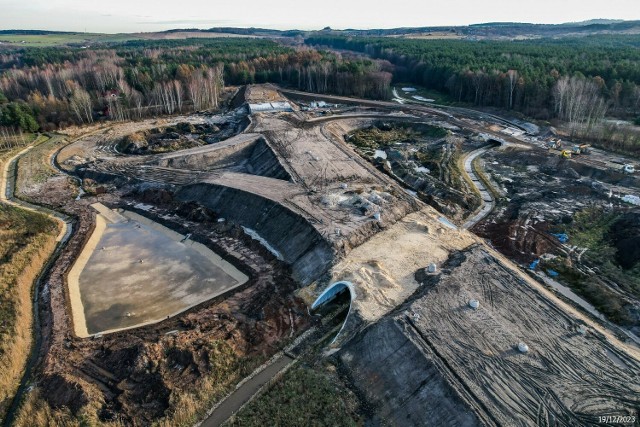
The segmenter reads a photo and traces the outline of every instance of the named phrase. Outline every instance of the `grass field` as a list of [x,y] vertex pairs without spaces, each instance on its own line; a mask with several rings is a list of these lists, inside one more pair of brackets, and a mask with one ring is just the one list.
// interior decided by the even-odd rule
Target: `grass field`
[[0,34],[0,47],[5,46],[38,47],[47,47],[67,45],[90,45],[98,43],[109,43],[122,42],[130,40],[152,40],[175,39],[198,38],[257,38],[256,36],[219,33],[183,31],[185,32],[171,32],[167,33],[163,32],[120,34],[78,33],[57,33],[36,35],[6,34]]
[[81,33],[53,33],[55,34],[33,35],[7,34],[0,34],[0,43],[10,45],[34,47],[47,47],[72,44],[77,44],[82,45],[100,42],[104,43],[113,42],[117,42],[140,38],[129,34],[103,34]]
[[32,341],[32,306],[31,299],[33,283],[47,259],[54,250],[58,227],[54,221],[41,214],[0,203],[0,420],[3,418],[23,371]]

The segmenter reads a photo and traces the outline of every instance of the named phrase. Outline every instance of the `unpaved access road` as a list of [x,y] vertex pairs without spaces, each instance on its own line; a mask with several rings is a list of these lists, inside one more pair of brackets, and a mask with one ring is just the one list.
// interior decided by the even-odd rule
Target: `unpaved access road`
[[484,147],[468,153],[464,160],[464,170],[471,180],[481,196],[482,204],[477,213],[470,218],[463,224],[463,228],[468,229],[472,228],[476,224],[489,215],[495,206],[495,199],[491,193],[475,172],[473,168],[473,161],[477,158],[483,155],[488,151],[492,149],[491,147]]
[[15,187],[15,173],[18,159],[30,150],[35,146],[31,145],[18,153],[6,161],[0,177],[0,186],[3,190],[0,194],[0,201],[4,203],[34,212],[44,213],[61,224],[61,230],[56,239],[59,243],[66,238],[70,232],[70,223],[67,217],[49,210],[22,201],[14,197]]
[[70,237],[73,231],[72,223],[69,218],[61,214],[22,201],[14,197],[16,170],[18,159],[31,150],[35,145],[31,145],[18,153],[6,161],[0,174],[0,202],[31,211],[45,214],[60,224],[60,232],[56,238],[57,244],[53,254],[44,266],[34,285],[33,304],[33,317],[34,339],[32,348],[20,384],[5,418],[5,426],[11,426],[19,405],[26,390],[34,367],[38,359],[41,343],[39,308],[40,290],[43,280],[59,255],[61,250]]

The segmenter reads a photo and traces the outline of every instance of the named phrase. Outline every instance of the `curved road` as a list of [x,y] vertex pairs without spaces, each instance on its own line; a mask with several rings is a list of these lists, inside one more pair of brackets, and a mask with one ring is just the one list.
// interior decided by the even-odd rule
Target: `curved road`
[[463,224],[463,228],[469,229],[486,217],[495,207],[495,199],[492,194],[474,171],[473,166],[473,161],[477,158],[483,155],[488,151],[493,149],[493,147],[484,147],[468,153],[464,160],[464,171],[470,178],[479,193],[480,193],[482,202],[481,208],[470,218]]
[[38,212],[43,213],[61,224],[61,230],[56,239],[57,242],[61,242],[66,241],[71,231],[70,222],[69,218],[62,214],[50,210],[21,200],[14,197],[15,189],[15,175],[17,168],[17,163],[20,158],[35,146],[31,145],[18,153],[6,161],[0,177],[0,188],[4,189],[0,193],[0,202],[4,203],[34,212]]
[[[495,147],[484,147],[473,151],[466,155],[464,159],[464,171],[467,174],[481,196],[482,205],[476,213],[463,224],[462,228],[469,229],[488,216],[495,207],[495,199],[483,182],[475,172],[473,168],[473,161]],[[394,86],[393,91],[394,99],[401,103],[428,105],[433,107],[446,108],[452,111],[456,111],[468,114],[482,115],[525,131],[527,131],[518,125],[496,116],[478,111],[459,107],[450,107],[406,98],[400,95]]]
[[493,114],[468,108],[451,106],[439,104],[413,99],[406,98],[399,94],[395,86],[392,90],[394,101],[403,104],[407,103],[417,105],[425,105],[430,107],[437,108],[460,113],[468,117],[474,116],[478,119],[483,119],[490,118],[504,126],[507,126],[519,129],[522,131],[527,132],[527,130],[520,125],[509,120]]
[[5,427],[12,425],[18,407],[26,390],[40,351],[41,341],[39,310],[39,295],[42,282],[53,265],[65,244],[71,236],[73,230],[71,220],[67,217],[58,213],[20,200],[14,197],[16,171],[18,159],[32,149],[36,145],[31,145],[18,153],[6,161],[0,175],[0,202],[34,212],[42,213],[57,221],[60,225],[60,232],[56,238],[57,244],[55,250],[43,267],[34,285],[33,308],[33,321],[34,335],[32,348],[19,386],[9,408],[4,423]]

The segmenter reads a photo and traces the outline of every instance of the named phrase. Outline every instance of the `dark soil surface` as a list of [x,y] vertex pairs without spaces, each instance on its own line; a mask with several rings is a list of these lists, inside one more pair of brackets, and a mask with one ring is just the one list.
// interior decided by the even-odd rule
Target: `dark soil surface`
[[223,123],[219,125],[209,124],[193,124],[184,122],[173,126],[161,128],[156,128],[145,131],[137,132],[126,136],[118,143],[117,147],[119,151],[127,154],[153,154],[176,151],[200,146],[217,142],[232,136],[234,132],[232,123]]
[[[526,266],[538,259],[542,260],[537,269],[546,273],[550,271],[559,273],[558,280],[572,288],[612,321],[635,330],[640,327],[640,304],[636,290],[638,281],[637,266],[640,258],[640,217],[636,208],[611,195],[610,190],[615,194],[624,190],[623,184],[634,180],[621,181],[619,172],[592,168],[539,149],[510,149],[490,151],[482,158],[482,166],[499,195],[496,208],[490,215],[474,227],[473,231],[490,241],[493,246],[508,257]],[[563,244],[554,234],[567,233],[569,240]],[[629,187],[627,191],[637,192],[636,188]]]
[[[305,304],[292,294],[299,285],[291,279],[288,267],[276,259],[257,242],[247,237],[239,227],[217,222],[217,216],[205,208],[173,202],[171,191],[141,185],[118,193],[109,192],[75,201],[67,201],[63,208],[77,217],[76,232],[51,274],[45,294],[48,307],[42,307],[44,336],[42,352],[45,356],[39,369],[38,386],[47,403],[54,409],[67,408],[74,414],[98,402],[97,418],[103,421],[117,420],[129,425],[147,425],[172,413],[182,393],[199,389],[197,385],[213,378],[222,385],[232,383],[248,373],[258,364],[275,353],[291,338],[306,330],[310,323]],[[177,316],[154,325],[87,339],[74,338],[66,301],[65,275],[92,229],[94,214],[88,205],[97,201],[99,196],[99,201],[113,207],[119,206],[134,210],[133,205],[141,202],[155,207],[147,211],[138,212],[183,234],[192,233],[192,239],[207,245],[249,276],[249,282],[228,294],[199,305]]]

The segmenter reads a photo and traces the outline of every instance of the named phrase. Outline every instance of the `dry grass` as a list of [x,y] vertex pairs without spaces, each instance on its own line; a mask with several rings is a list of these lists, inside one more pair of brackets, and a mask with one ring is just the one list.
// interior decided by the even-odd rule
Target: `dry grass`
[[65,427],[78,427],[82,424],[79,419],[73,417],[69,410],[59,410],[55,411],[41,398],[39,389],[35,388],[25,399],[20,409],[20,412],[16,418],[15,423],[16,427],[56,426]]
[[[32,292],[33,284],[44,264],[55,248],[55,239],[59,231],[57,223],[43,215],[0,203],[0,419],[2,419],[21,378],[32,343]],[[14,153],[4,153],[0,159],[0,171],[3,167],[3,162]]]
[[27,396],[23,402],[14,423],[15,427],[72,427],[89,426],[124,427],[124,424],[117,422],[105,423],[101,423],[96,415],[101,405],[101,399],[92,400],[90,404],[81,409],[77,415],[72,414],[70,410],[66,408],[54,409],[42,398],[40,389],[35,387]]
[[14,421],[14,427],[75,427],[84,426],[126,427],[122,422],[114,422],[104,423],[99,420],[98,414],[104,402],[102,393],[96,386],[89,383],[85,380],[63,374],[61,375],[73,381],[79,385],[85,393],[89,403],[83,407],[75,414],[67,407],[53,408],[42,395],[44,390],[36,385],[25,395]]

